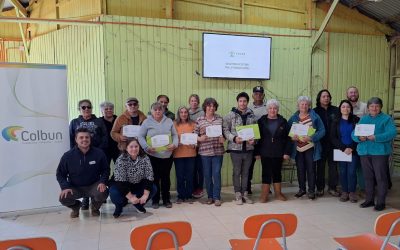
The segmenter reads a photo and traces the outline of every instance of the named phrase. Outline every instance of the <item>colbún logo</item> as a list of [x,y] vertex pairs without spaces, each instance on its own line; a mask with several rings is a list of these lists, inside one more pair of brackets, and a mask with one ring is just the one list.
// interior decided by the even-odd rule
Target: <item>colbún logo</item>
[[21,130],[24,128],[20,126],[10,126],[8,127],[7,127],[2,130],[2,134],[3,138],[7,141],[12,141],[10,140],[17,141],[18,141],[18,139],[16,135],[16,131]]

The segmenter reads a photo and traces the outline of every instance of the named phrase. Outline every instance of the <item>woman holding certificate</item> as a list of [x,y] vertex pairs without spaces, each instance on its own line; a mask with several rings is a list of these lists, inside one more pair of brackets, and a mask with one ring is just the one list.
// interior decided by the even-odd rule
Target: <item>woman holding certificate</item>
[[271,183],[273,183],[275,198],[279,200],[285,201],[288,199],[281,193],[281,187],[282,177],[281,173],[283,160],[289,160],[290,156],[290,138],[288,137],[289,129],[287,120],[278,114],[279,110],[279,103],[276,99],[271,99],[266,102],[267,115],[263,115],[258,121],[258,125],[260,130],[260,134],[261,138],[258,143],[260,150],[262,169],[262,184],[261,189],[260,202],[264,203],[268,201],[268,197]]
[[195,132],[198,136],[199,149],[198,152],[201,156],[202,159],[204,176],[208,197],[206,204],[215,203],[215,206],[221,206],[221,198],[220,194],[221,190],[221,172],[224,150],[224,138],[222,135],[222,127],[223,121],[222,117],[215,113],[217,111],[218,105],[217,101],[213,98],[206,98],[203,103],[202,107],[205,113],[206,114],[196,119],[196,125]]
[[322,121],[318,115],[316,114],[314,110],[310,109],[311,103],[311,99],[306,96],[300,96],[297,101],[298,111],[294,113],[288,122],[291,129],[289,134],[292,138],[293,144],[292,153],[292,157],[296,160],[298,181],[299,183],[299,191],[295,194],[295,198],[299,198],[306,194],[306,179],[308,182],[308,199],[315,200],[315,162],[321,158],[321,147],[320,140],[325,134],[325,129]]
[[356,193],[355,194],[357,182],[356,168],[359,161],[359,157],[356,151],[357,144],[351,139],[351,134],[359,120],[359,118],[353,114],[353,108],[350,101],[346,100],[342,100],[339,106],[340,114],[333,121],[331,125],[330,136],[331,143],[334,147],[334,160],[339,162],[339,176],[342,192],[339,201],[345,202],[349,200],[354,203],[358,200]]
[[[352,139],[356,142],[358,142],[357,151],[360,156],[361,164],[364,176],[365,184],[366,200],[359,206],[363,208],[374,206],[376,211],[382,211],[385,207],[385,202],[388,186],[388,173],[389,156],[392,151],[392,141],[395,137],[397,132],[392,118],[388,115],[382,112],[382,108],[383,104],[381,99],[377,97],[372,97],[367,103],[368,114],[362,117],[352,133]],[[376,182],[377,198],[375,204],[375,180]]]
[[152,205],[154,209],[159,208],[160,194],[160,185],[161,187],[161,194],[164,206],[168,208],[172,208],[172,204],[170,200],[170,171],[172,167],[173,160],[172,155],[173,150],[178,146],[178,136],[172,120],[164,115],[164,106],[160,103],[156,102],[151,105],[151,113],[143,123],[140,128],[138,137],[140,144],[148,155],[150,159],[154,174],[154,182],[157,188],[157,192],[152,199]]
[[189,117],[189,109],[185,107],[178,108],[177,117],[174,123],[175,128],[178,134],[179,140],[179,146],[175,149],[173,154],[175,165],[176,174],[177,182],[177,194],[178,192],[177,203],[179,204],[185,201],[192,203],[193,181],[193,177],[196,157],[197,135],[193,133],[196,124]]

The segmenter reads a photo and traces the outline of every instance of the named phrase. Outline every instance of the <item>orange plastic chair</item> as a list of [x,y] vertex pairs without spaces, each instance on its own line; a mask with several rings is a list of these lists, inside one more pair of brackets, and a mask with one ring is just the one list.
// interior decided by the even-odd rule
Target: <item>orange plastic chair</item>
[[[339,243],[342,247],[338,248],[339,249],[356,250],[360,249],[367,250],[396,250],[400,249],[400,246],[395,246],[389,242],[390,236],[400,235],[400,211],[398,212],[392,212],[386,213],[381,215],[376,219],[374,228],[375,234],[368,233],[349,237],[335,237],[334,240]],[[383,240],[378,236],[385,236],[387,237]]]
[[56,250],[57,248],[56,243],[53,239],[46,237],[37,237],[39,238],[34,238],[16,239],[10,240],[0,241],[0,250]]
[[[286,237],[292,235],[296,231],[297,225],[297,219],[296,215],[292,214],[263,214],[259,215],[254,215],[249,217],[245,220],[244,227],[244,232],[246,236],[251,239],[232,239],[229,241],[233,250],[246,250],[269,249],[273,250],[276,249],[282,249],[287,250]],[[282,245],[274,238],[282,237]]]
[[171,249],[176,249],[174,250],[183,249],[179,247],[186,245],[190,241],[192,234],[192,228],[190,223],[182,221],[177,221],[175,222],[169,222],[152,224],[140,226],[135,228],[131,231],[130,240],[133,249],[138,250],[148,250]]

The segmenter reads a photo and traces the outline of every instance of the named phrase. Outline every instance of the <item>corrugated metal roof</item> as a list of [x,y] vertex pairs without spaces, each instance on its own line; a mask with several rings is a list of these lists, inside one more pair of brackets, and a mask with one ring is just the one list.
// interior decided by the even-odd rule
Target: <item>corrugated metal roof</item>
[[396,30],[400,33],[400,0],[341,0],[341,3],[351,8],[356,8],[359,12],[376,20],[387,25]]

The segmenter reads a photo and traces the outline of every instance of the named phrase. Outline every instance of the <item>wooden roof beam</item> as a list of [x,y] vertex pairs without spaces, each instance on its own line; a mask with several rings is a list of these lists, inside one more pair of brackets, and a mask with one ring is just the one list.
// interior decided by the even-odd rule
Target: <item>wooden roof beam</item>
[[354,8],[368,1],[366,0],[356,0],[350,4],[350,8]]
[[17,11],[24,17],[28,17],[28,15],[27,11],[18,0],[9,0],[16,10]]

